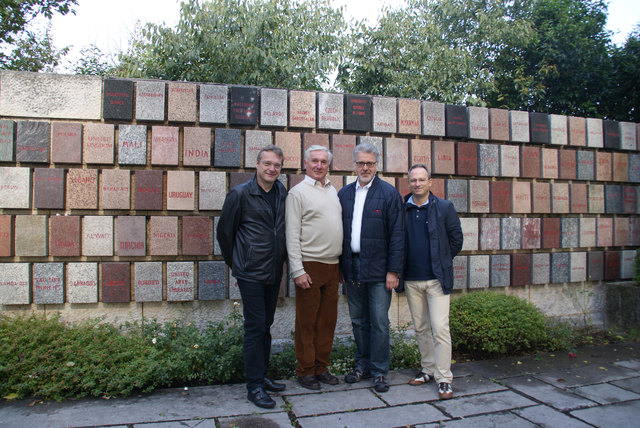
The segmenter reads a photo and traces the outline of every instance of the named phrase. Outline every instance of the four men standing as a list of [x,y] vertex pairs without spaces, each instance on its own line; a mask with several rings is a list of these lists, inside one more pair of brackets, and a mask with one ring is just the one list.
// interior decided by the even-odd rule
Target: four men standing
[[386,392],[389,388],[386,378],[390,362],[389,311],[392,291],[405,281],[408,301],[422,358],[422,370],[409,384],[420,385],[435,378],[439,385],[440,399],[452,398],[451,343],[449,331],[449,296],[453,287],[453,258],[461,250],[463,237],[457,213],[450,202],[430,194],[431,176],[425,165],[413,165],[409,171],[409,194],[404,207],[398,191],[376,175],[379,153],[373,145],[363,142],[354,151],[357,180],[337,193],[326,176],[333,156],[325,146],[313,145],[304,154],[305,179],[287,193],[278,179],[284,158],[281,149],[271,144],[258,152],[255,178],[229,191],[216,231],[224,259],[237,279],[243,302],[244,324],[244,362],[247,381],[248,399],[259,407],[272,408],[276,403],[265,391],[282,391],[286,386],[267,378],[271,346],[270,328],[273,322],[284,264],[288,252],[289,268],[296,287],[295,347],[298,381],[303,388],[320,389],[320,382],[335,385],[340,381],[328,369],[337,317],[338,289],[340,277],[344,279],[356,348],[355,369],[344,378],[348,384],[373,377],[376,392]]
[[354,338],[356,343],[355,369],[344,378],[347,383],[354,383],[373,376],[376,392],[386,392],[389,388],[386,380],[390,359],[389,311],[392,291],[397,288],[404,266],[404,216],[401,196],[394,187],[380,179],[376,174],[379,153],[375,147],[367,142],[355,147],[354,157],[357,180],[340,190],[338,194],[342,208],[343,245],[340,267],[346,286],[346,291]]

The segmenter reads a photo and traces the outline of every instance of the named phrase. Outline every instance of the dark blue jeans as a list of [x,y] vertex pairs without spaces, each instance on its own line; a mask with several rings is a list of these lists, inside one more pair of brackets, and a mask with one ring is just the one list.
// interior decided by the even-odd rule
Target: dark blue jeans
[[271,285],[239,281],[238,282],[243,304],[244,327],[243,356],[248,392],[258,387],[264,387],[264,378],[266,377],[269,365],[272,338],[270,328],[273,322],[279,291],[279,284]]
[[359,257],[353,257],[351,269],[353,281],[346,283],[346,289],[349,309],[354,337],[357,347],[355,356],[356,368],[364,372],[369,372],[374,376],[387,376],[390,358],[390,341],[388,313],[391,301],[391,291],[387,290],[385,282],[371,282],[359,283],[360,261]]

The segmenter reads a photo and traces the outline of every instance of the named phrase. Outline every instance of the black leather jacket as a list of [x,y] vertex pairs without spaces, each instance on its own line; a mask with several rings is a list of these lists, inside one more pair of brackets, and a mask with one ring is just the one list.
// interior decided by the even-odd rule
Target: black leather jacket
[[276,200],[276,215],[274,219],[271,206],[259,186],[255,176],[252,180],[237,186],[229,192],[224,202],[221,215],[217,227],[217,239],[226,264],[232,269],[233,276],[242,281],[270,284],[279,284],[283,273],[283,263],[287,258],[285,234],[285,200],[287,193],[285,188],[278,180],[273,184],[277,193]]

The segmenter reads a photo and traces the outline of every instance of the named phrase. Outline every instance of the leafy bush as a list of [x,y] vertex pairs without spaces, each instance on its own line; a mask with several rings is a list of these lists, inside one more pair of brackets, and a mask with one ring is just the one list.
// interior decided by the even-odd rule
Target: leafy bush
[[533,305],[517,297],[491,292],[473,292],[459,297],[451,302],[450,325],[453,349],[459,352],[467,353],[474,357],[492,357],[504,355],[514,355],[537,350],[544,348],[547,344],[546,320],[544,315]]
[[421,355],[417,343],[414,339],[407,338],[406,332],[409,326],[410,325],[405,325],[391,331],[391,342],[390,369],[414,368],[421,367]]

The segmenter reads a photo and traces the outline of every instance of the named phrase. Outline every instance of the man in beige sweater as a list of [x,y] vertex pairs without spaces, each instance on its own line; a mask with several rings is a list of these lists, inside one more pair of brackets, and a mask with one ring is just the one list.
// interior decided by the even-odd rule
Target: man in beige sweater
[[341,253],[343,234],[342,227],[341,206],[335,189],[326,178],[333,154],[325,147],[314,144],[306,150],[304,156],[304,164],[306,175],[303,181],[291,189],[286,200],[286,239],[290,270],[296,286],[295,354],[298,364],[296,369],[299,383],[306,388],[315,390],[320,389],[320,382],[333,385],[338,384],[338,379],[328,371],[329,360],[337,317],[339,270],[338,259]]

